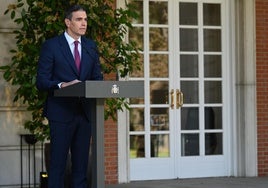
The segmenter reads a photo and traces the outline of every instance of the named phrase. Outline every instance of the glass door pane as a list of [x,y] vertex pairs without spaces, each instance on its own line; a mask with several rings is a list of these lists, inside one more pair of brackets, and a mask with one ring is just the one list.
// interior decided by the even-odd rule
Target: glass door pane
[[222,87],[223,89],[222,82],[222,27],[221,8],[221,4],[204,3],[203,5],[204,43],[204,79],[205,77],[204,86],[204,99],[205,107],[204,111],[205,121],[205,137],[204,135],[205,143],[205,155],[223,155],[223,136],[222,113],[223,113],[222,108],[223,101],[222,100]]
[[184,157],[191,156],[199,156],[200,152],[199,145],[200,147],[200,135],[199,131],[200,127],[200,111],[198,105],[200,101],[199,96],[200,85],[199,80],[199,74],[200,66],[199,57],[197,53],[195,53],[199,51],[199,45],[198,22],[198,3],[179,2],[179,7],[179,30],[178,30],[180,38],[179,48],[180,50],[179,73],[180,77],[178,79],[180,89],[183,93],[183,100],[184,104],[179,111],[181,119],[180,124],[180,140],[181,146],[180,156]]
[[163,158],[170,157],[170,137],[169,90],[169,80],[170,76],[169,69],[169,38],[168,1],[150,0],[151,1],[133,0],[135,1],[130,1],[136,5],[139,16],[133,23],[134,27],[129,32],[129,39],[138,43],[138,46],[141,50],[140,54],[142,58],[143,64],[142,72],[137,70],[132,73],[130,77],[132,80],[137,79],[146,79],[144,84],[149,86],[145,88],[147,94],[142,104],[140,100],[130,99],[130,106],[131,107],[130,114],[130,152],[131,158]]
[[185,157],[190,156],[217,155],[221,155],[223,146],[222,115],[222,58],[222,31],[221,4],[214,3],[190,2],[179,2],[179,27],[177,31],[180,37],[179,48],[179,72],[177,72],[178,78],[179,88],[183,93],[184,103],[180,110],[180,116],[181,120],[179,125],[180,141],[181,150],[180,155]]

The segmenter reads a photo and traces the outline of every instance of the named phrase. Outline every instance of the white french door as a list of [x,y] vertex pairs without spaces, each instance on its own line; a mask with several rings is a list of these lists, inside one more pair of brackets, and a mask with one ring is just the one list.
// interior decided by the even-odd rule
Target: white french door
[[129,31],[129,39],[137,42],[141,50],[141,61],[142,69],[134,72],[129,76],[131,80],[145,80],[145,99],[130,99],[129,128],[130,180],[168,179],[175,178],[207,177],[218,176],[227,176],[230,170],[228,148],[229,139],[228,132],[230,124],[227,117],[231,110],[227,106],[229,96],[226,91],[228,66],[227,50],[226,11],[227,0],[137,0],[133,1],[141,15],[134,23],[134,28]]

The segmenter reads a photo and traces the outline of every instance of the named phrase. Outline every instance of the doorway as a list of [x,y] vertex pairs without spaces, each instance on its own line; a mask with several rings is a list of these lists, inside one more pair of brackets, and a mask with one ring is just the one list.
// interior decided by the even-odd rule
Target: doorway
[[130,80],[145,80],[145,99],[131,99],[129,115],[129,146],[130,168],[130,180],[165,179],[222,176],[228,176],[230,159],[228,152],[229,129],[230,123],[227,117],[232,113],[228,103],[230,97],[226,91],[228,82],[227,75],[229,64],[227,56],[228,36],[226,30],[227,24],[226,5],[227,0],[171,0],[134,0],[141,16],[134,22],[134,28],[129,31],[129,39],[137,42],[141,51],[140,55],[142,69],[134,72],[130,75]]

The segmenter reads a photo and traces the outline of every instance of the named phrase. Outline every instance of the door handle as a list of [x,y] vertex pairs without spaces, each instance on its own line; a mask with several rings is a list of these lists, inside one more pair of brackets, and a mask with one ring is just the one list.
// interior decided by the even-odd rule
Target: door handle
[[174,109],[175,104],[174,103],[174,95],[175,97],[174,89],[171,89],[170,95],[171,103],[170,105],[171,109]]
[[176,89],[176,99],[177,99],[176,103],[176,107],[177,109],[183,106],[184,100],[183,94],[180,90]]

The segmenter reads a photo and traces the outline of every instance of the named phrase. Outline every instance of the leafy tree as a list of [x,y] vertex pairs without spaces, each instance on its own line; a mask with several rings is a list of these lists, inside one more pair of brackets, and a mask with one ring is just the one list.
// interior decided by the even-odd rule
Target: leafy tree
[[[27,104],[27,110],[32,112],[32,118],[25,122],[24,126],[40,140],[48,139],[49,127],[47,122],[42,115],[43,107],[43,103],[46,97],[46,94],[38,91],[36,87],[36,75],[38,59],[41,46],[44,41],[63,32],[65,28],[64,21],[64,10],[72,4],[79,4],[85,7],[88,13],[88,31],[86,36],[96,41],[99,49],[100,58],[103,70],[105,74],[118,73],[120,77],[124,77],[134,70],[139,69],[138,60],[138,50],[135,43],[125,43],[124,38],[127,33],[127,28],[132,27],[131,22],[137,15],[134,8],[128,3],[126,9],[114,9],[114,2],[111,0],[54,0],[17,0],[16,4],[10,4],[4,14],[10,14],[11,19],[19,26],[19,29],[14,31],[16,38],[16,49],[11,49],[12,59],[10,64],[0,67],[4,72],[3,76],[5,80],[18,87],[16,91],[14,101],[22,100],[23,104]],[[105,118],[110,116],[115,119],[116,110],[128,106],[124,99],[109,99],[106,104]]]

